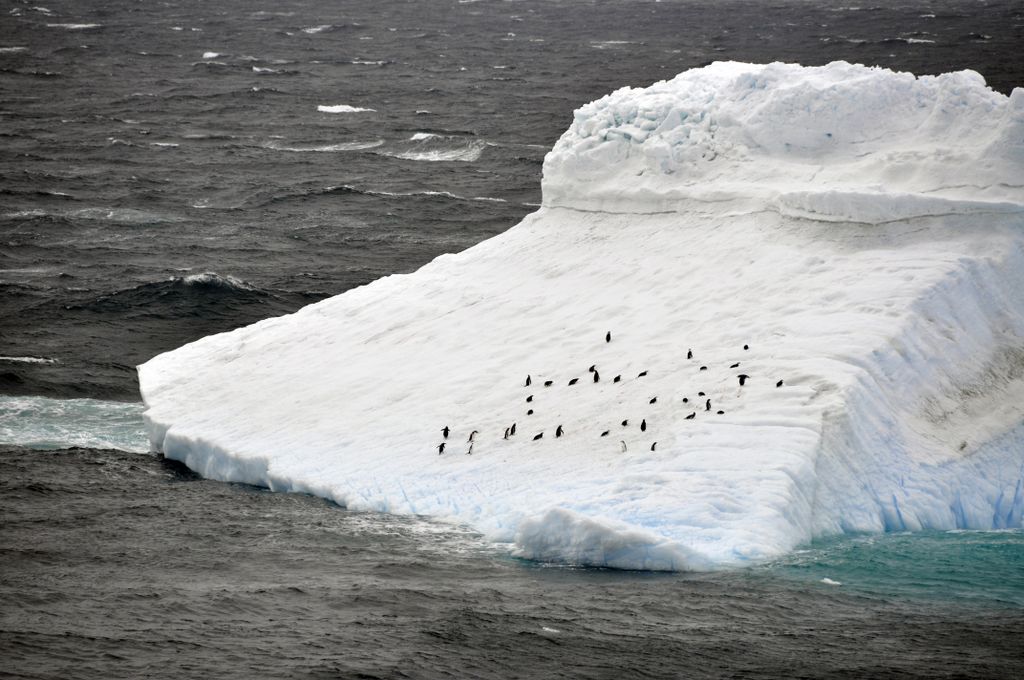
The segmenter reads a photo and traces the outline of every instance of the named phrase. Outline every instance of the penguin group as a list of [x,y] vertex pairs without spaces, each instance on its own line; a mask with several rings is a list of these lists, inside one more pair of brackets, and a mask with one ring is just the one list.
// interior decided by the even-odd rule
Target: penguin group
[[[684,416],[682,420],[695,420],[699,413],[724,415],[725,411],[720,408],[714,408],[713,399],[703,391],[697,391],[696,409]],[[727,365],[738,385],[740,393],[727,396],[738,397],[753,378],[748,373],[736,371],[741,367],[741,361],[734,361]],[[656,417],[648,424],[648,414],[642,414],[637,429],[646,436],[649,428],[656,427],[659,418]],[[438,455],[444,455],[451,430],[446,424],[441,430],[443,440],[437,445]],[[479,430],[472,430],[468,437],[466,454],[471,456]],[[531,391],[525,398],[525,402],[531,406],[525,411],[527,416],[534,416],[535,393]],[[597,384],[601,382],[597,364],[591,364],[586,371],[591,374],[592,383]],[[510,426],[504,428],[502,440],[515,438],[517,425],[514,421]],[[707,364],[698,364],[697,372],[704,380],[713,367]],[[558,439],[567,436],[563,423],[559,423],[554,432],[554,438]],[[573,377],[562,385],[578,388],[580,377]],[[531,441],[539,441],[544,438],[545,430],[539,430],[532,435]],[[651,395],[648,399],[648,406],[659,404],[659,395]],[[633,381],[638,381],[648,376],[649,370],[645,369],[638,373]],[[523,388],[530,388],[533,383],[532,374],[528,374],[523,384]],[[597,434],[598,438],[608,437],[612,429],[600,429]],[[692,348],[687,348],[686,359],[691,362],[696,358]],[[691,396],[685,395],[680,397],[680,403],[688,406],[691,402]],[[626,453],[629,445],[626,439],[620,439],[621,452]],[[620,424],[621,428],[630,429],[630,418],[623,418]],[[622,383],[622,374],[616,374],[611,382],[616,385]],[[551,388],[555,383],[554,379],[542,381],[544,388]],[[656,451],[658,441],[653,441],[648,445],[651,452]],[[778,379],[775,384],[776,389],[785,386],[784,379]],[[610,343],[613,335],[608,331],[605,335],[605,344]],[[743,344],[743,351],[749,351],[749,344]],[[669,399],[669,406],[673,400]]]

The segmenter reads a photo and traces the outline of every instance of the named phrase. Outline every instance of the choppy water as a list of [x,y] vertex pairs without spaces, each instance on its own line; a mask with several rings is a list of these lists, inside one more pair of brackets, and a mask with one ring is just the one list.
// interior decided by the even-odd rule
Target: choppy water
[[815,544],[776,563],[739,573],[658,575],[558,568],[518,561],[466,529],[429,521],[348,512],[320,500],[201,480],[145,451],[134,365],[189,340],[283,313],[390,273],[411,271],[440,253],[460,250],[511,226],[538,204],[541,161],[579,105],[623,85],[639,86],[718,59],[820,63],[842,59],[928,74],[973,67],[1001,92],[1024,83],[1024,11],[1017,2],[915,0],[860,6],[842,1],[600,2],[595,0],[274,2],[62,2],[6,2],[0,9],[0,442],[0,534],[0,677],[937,677],[1017,677],[1024,657],[1024,540],[1020,532],[950,533],[848,537]]

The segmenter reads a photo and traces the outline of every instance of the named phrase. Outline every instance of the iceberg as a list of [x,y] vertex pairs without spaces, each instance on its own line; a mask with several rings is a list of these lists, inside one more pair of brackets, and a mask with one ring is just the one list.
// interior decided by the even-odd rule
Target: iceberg
[[389,276],[287,315],[193,342],[138,367],[150,446],[206,477],[322,496],[352,509],[428,515],[466,523],[526,559],[627,569],[702,570],[743,566],[773,559],[817,537],[853,532],[1021,528],[1024,499],[1024,88],[1002,96],[971,71],[924,77],[838,62],[823,67],[714,63],[642,89],[624,88],[582,107],[543,163],[543,207],[506,232],[457,254],[442,255],[412,274]]

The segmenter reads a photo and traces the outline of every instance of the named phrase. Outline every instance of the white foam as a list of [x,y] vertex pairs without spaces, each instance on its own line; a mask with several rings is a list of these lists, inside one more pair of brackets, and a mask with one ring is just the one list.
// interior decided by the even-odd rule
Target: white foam
[[376,111],[375,109],[351,106],[352,105],[318,105],[317,110],[321,112],[330,113],[347,113],[370,112]]
[[383,140],[370,140],[366,141],[341,142],[332,144],[300,145],[285,145],[275,142],[264,145],[268,148],[279,151],[294,152],[298,153],[307,152],[336,152],[357,151],[375,148],[380,146],[384,143]]
[[[0,356],[0,362],[23,363],[53,364],[58,363],[58,359],[49,358],[22,356],[18,357],[14,356]],[[12,270],[4,270],[8,272]]]
[[[354,509],[436,516],[467,523],[524,557],[552,562],[646,569],[710,569],[764,562],[818,537],[857,532],[1021,527],[1024,514],[1024,270],[1024,89],[1000,96],[971,71],[924,78],[840,63],[819,67],[717,63],[644,89],[624,89],[584,106],[544,162],[543,207],[507,232],[455,255],[443,255],[413,274],[387,277],[289,315],[200,340],[149,361],[138,369],[152,445],[208,477],[321,495]],[[410,151],[437,150],[446,140],[418,140]],[[444,455],[436,452],[445,424],[453,428]]]
[[45,26],[55,28],[60,28],[68,30],[85,30],[99,28],[103,25],[102,24],[96,23],[47,23]]
[[82,399],[62,400],[39,397],[22,397],[0,396],[0,443],[40,449],[54,449],[70,447],[112,448],[143,453],[149,449],[141,414],[142,404]]
[[202,58],[205,60],[215,59],[219,57],[224,56],[222,54],[217,52],[212,51],[208,51],[203,53]]

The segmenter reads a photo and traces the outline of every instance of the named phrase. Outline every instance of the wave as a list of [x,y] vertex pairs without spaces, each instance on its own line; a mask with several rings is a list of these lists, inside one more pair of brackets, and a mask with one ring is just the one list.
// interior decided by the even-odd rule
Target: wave
[[468,141],[450,136],[444,136],[431,133],[416,133],[406,142],[394,148],[377,152],[381,155],[404,160],[430,162],[475,162],[480,158],[486,146],[486,142],[479,140],[472,140]]
[[89,399],[55,399],[37,396],[0,396],[0,443],[45,450],[75,447],[114,449],[142,453],[149,452],[149,447],[142,418],[143,405],[135,402],[120,402]]
[[87,30],[100,28],[104,25],[97,23],[47,23],[46,26],[52,28],[61,28],[67,30]]
[[335,152],[358,151],[375,148],[384,144],[384,140],[373,140],[371,141],[363,141],[343,142],[331,144],[309,145],[289,145],[287,146],[277,142],[272,142],[262,145],[266,148],[279,151],[302,153],[307,152]]
[[351,106],[349,105],[342,104],[340,105],[318,105],[316,110],[326,113],[350,113],[371,112],[375,112],[376,109]]
[[36,357],[24,356],[20,357],[10,356],[0,356],[0,362],[20,363],[41,364],[53,364],[58,363],[57,359],[41,357]]

